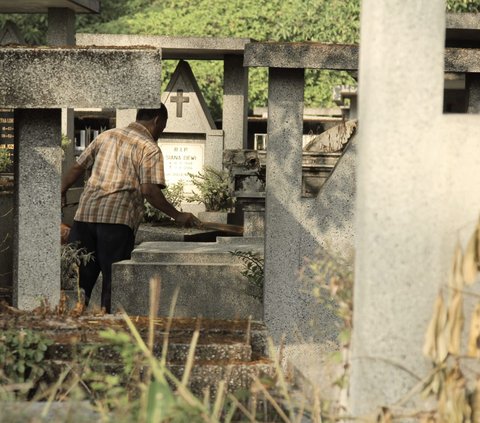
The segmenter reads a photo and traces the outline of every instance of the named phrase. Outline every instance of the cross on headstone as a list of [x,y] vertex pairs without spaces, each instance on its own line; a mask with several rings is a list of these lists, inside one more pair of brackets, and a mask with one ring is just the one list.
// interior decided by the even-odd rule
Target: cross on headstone
[[170,101],[175,103],[177,104],[176,113],[176,117],[181,118],[183,114],[183,103],[189,103],[189,97],[183,97],[183,90],[178,89],[177,91],[177,95],[171,97]]

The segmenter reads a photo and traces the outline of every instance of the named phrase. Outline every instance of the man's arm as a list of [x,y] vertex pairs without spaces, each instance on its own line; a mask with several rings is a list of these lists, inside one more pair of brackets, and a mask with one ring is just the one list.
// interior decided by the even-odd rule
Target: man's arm
[[65,200],[66,193],[71,186],[84,174],[85,168],[77,163],[74,163],[65,175],[62,180],[61,194],[62,196],[62,205]]
[[165,197],[160,187],[155,184],[143,183],[145,184],[141,184],[141,191],[144,197],[151,205],[172,218],[178,223],[183,226],[189,227],[192,226],[200,226],[201,222],[191,213],[181,212],[176,209]]

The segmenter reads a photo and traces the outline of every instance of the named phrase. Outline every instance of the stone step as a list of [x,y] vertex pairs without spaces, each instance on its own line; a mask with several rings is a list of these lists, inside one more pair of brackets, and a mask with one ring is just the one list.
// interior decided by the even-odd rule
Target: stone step
[[[233,361],[214,363],[208,363],[199,362],[195,363],[191,370],[187,385],[190,391],[196,396],[203,397],[205,390],[208,389],[213,398],[216,394],[218,386],[221,381],[225,381],[227,392],[234,393],[240,390],[246,390],[250,388],[254,377],[261,378],[273,378],[275,375],[275,368],[269,360],[263,359],[264,360],[241,362],[243,361]],[[80,368],[77,369],[75,364],[70,361],[62,360],[48,360],[49,369],[49,373],[46,377],[45,381],[54,382],[62,372],[68,369],[72,369],[76,372],[80,372]],[[89,365],[90,370],[99,374],[124,375],[124,364],[113,362],[91,362]],[[179,380],[181,380],[185,371],[185,365],[167,363],[166,368]],[[143,367],[139,369],[140,375],[145,374],[147,368]]]
[[[79,343],[60,343],[56,342],[48,347],[45,358],[52,360],[74,360],[81,356],[85,356],[93,352],[91,359],[97,362],[104,362],[121,361],[121,356],[118,346],[98,341],[99,342]],[[221,362],[242,361],[243,362],[250,361],[252,357],[252,349],[250,345],[243,343],[222,342],[219,338],[216,343],[200,344],[196,345],[194,358],[195,362],[201,362],[205,363],[212,362],[216,363]],[[182,364],[187,361],[190,345],[189,343],[175,343],[169,342],[167,353],[167,362],[173,364],[173,363]],[[154,348],[154,355],[159,359],[162,355],[162,346],[158,343]]]
[[[217,364],[198,364],[193,367],[188,384],[190,390],[196,395],[200,396],[204,394],[205,389],[209,389],[212,396],[216,395],[218,385],[221,380],[225,381],[227,392],[234,393],[240,390],[246,390],[250,388],[254,377],[261,378],[269,377],[273,378],[275,374],[274,366],[267,360],[244,363],[229,363],[221,365]],[[174,375],[181,380],[185,369],[184,365],[170,365],[169,368]]]
[[242,260],[230,253],[236,250],[247,252],[248,251],[259,254],[263,257],[263,244],[258,242],[250,242],[241,238],[239,238],[233,242],[222,242],[207,243],[201,242],[145,242],[136,247],[132,254],[131,260],[138,262],[172,263],[205,264],[241,264]]
[[[193,334],[198,331],[199,335],[194,363],[189,380],[189,386],[192,392],[202,398],[206,389],[210,391],[210,398],[213,402],[220,381],[225,380],[228,392],[234,393],[240,389],[249,389],[253,377],[274,377],[274,369],[266,354],[267,334],[266,327],[262,322],[246,320],[173,319],[159,318],[153,321],[155,355],[160,356],[164,337],[168,329],[169,353],[166,366],[180,381],[184,373],[187,356]],[[68,369],[70,375],[81,375],[85,383],[80,385],[87,387],[92,380],[96,380],[103,374],[117,374],[133,396],[138,395],[136,377],[146,376],[144,367],[140,367],[136,372],[126,374],[124,366],[129,360],[124,361],[109,341],[103,338],[99,332],[109,329],[118,332],[129,332],[128,325],[122,315],[98,315],[90,314],[82,316],[62,315],[40,311],[34,312],[25,312],[4,306],[4,314],[0,313],[0,330],[17,330],[24,327],[41,333],[53,342],[42,362],[47,370],[38,386],[42,389],[56,384],[61,373]],[[129,316],[143,340],[148,337],[150,322],[147,317],[137,316]],[[91,349],[87,360],[82,360],[82,349]],[[91,397],[91,392],[87,389],[85,393],[87,399]],[[93,375],[89,373],[89,369],[93,371]]]
[[263,317],[263,287],[255,285],[243,275],[244,265],[240,264],[191,264],[152,262],[139,262],[132,259],[116,263],[112,267],[112,310],[122,308],[130,315],[148,315],[149,305],[149,282],[152,277],[157,276],[161,278],[161,287],[159,316],[169,316],[172,298],[178,289],[178,298],[175,309],[174,316],[188,318],[201,317],[213,319],[245,319],[250,317],[260,321]]
[[[197,348],[206,345],[222,345],[227,346],[240,344],[250,346],[253,360],[267,355],[267,329],[263,322],[252,320],[224,320],[177,318],[156,318],[154,322],[154,340],[159,349],[162,344],[168,327],[168,337],[169,345],[190,345],[195,329],[199,331]],[[107,347],[109,343],[98,333],[107,329],[117,332],[131,332],[122,315],[86,315],[78,317],[64,316],[55,316],[47,318],[38,318],[37,314],[19,311],[15,314],[1,314],[1,303],[0,306],[0,331],[6,331],[20,327],[38,331],[58,345],[102,344]],[[132,321],[141,337],[146,341],[149,331],[149,318],[142,316],[131,316]]]

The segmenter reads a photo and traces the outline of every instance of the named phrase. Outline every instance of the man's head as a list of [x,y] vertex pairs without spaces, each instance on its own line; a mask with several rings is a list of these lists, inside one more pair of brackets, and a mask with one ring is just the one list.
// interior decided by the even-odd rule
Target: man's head
[[148,129],[154,139],[157,140],[165,128],[168,118],[168,112],[165,105],[162,103],[160,108],[154,109],[138,109],[136,117],[136,121],[140,123]]

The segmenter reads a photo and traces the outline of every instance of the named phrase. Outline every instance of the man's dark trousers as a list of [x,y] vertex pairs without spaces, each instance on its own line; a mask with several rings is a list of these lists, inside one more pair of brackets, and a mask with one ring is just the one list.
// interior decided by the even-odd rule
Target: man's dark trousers
[[80,288],[84,289],[86,305],[88,305],[93,289],[100,272],[102,272],[102,280],[101,307],[106,309],[107,313],[111,313],[111,286],[112,264],[122,260],[130,259],[134,246],[135,235],[133,231],[128,225],[121,224],[95,223],[74,221],[70,234],[69,243],[79,242],[78,248],[84,248],[89,252],[93,252],[93,258],[85,266],[80,264],[79,275],[79,280]]

